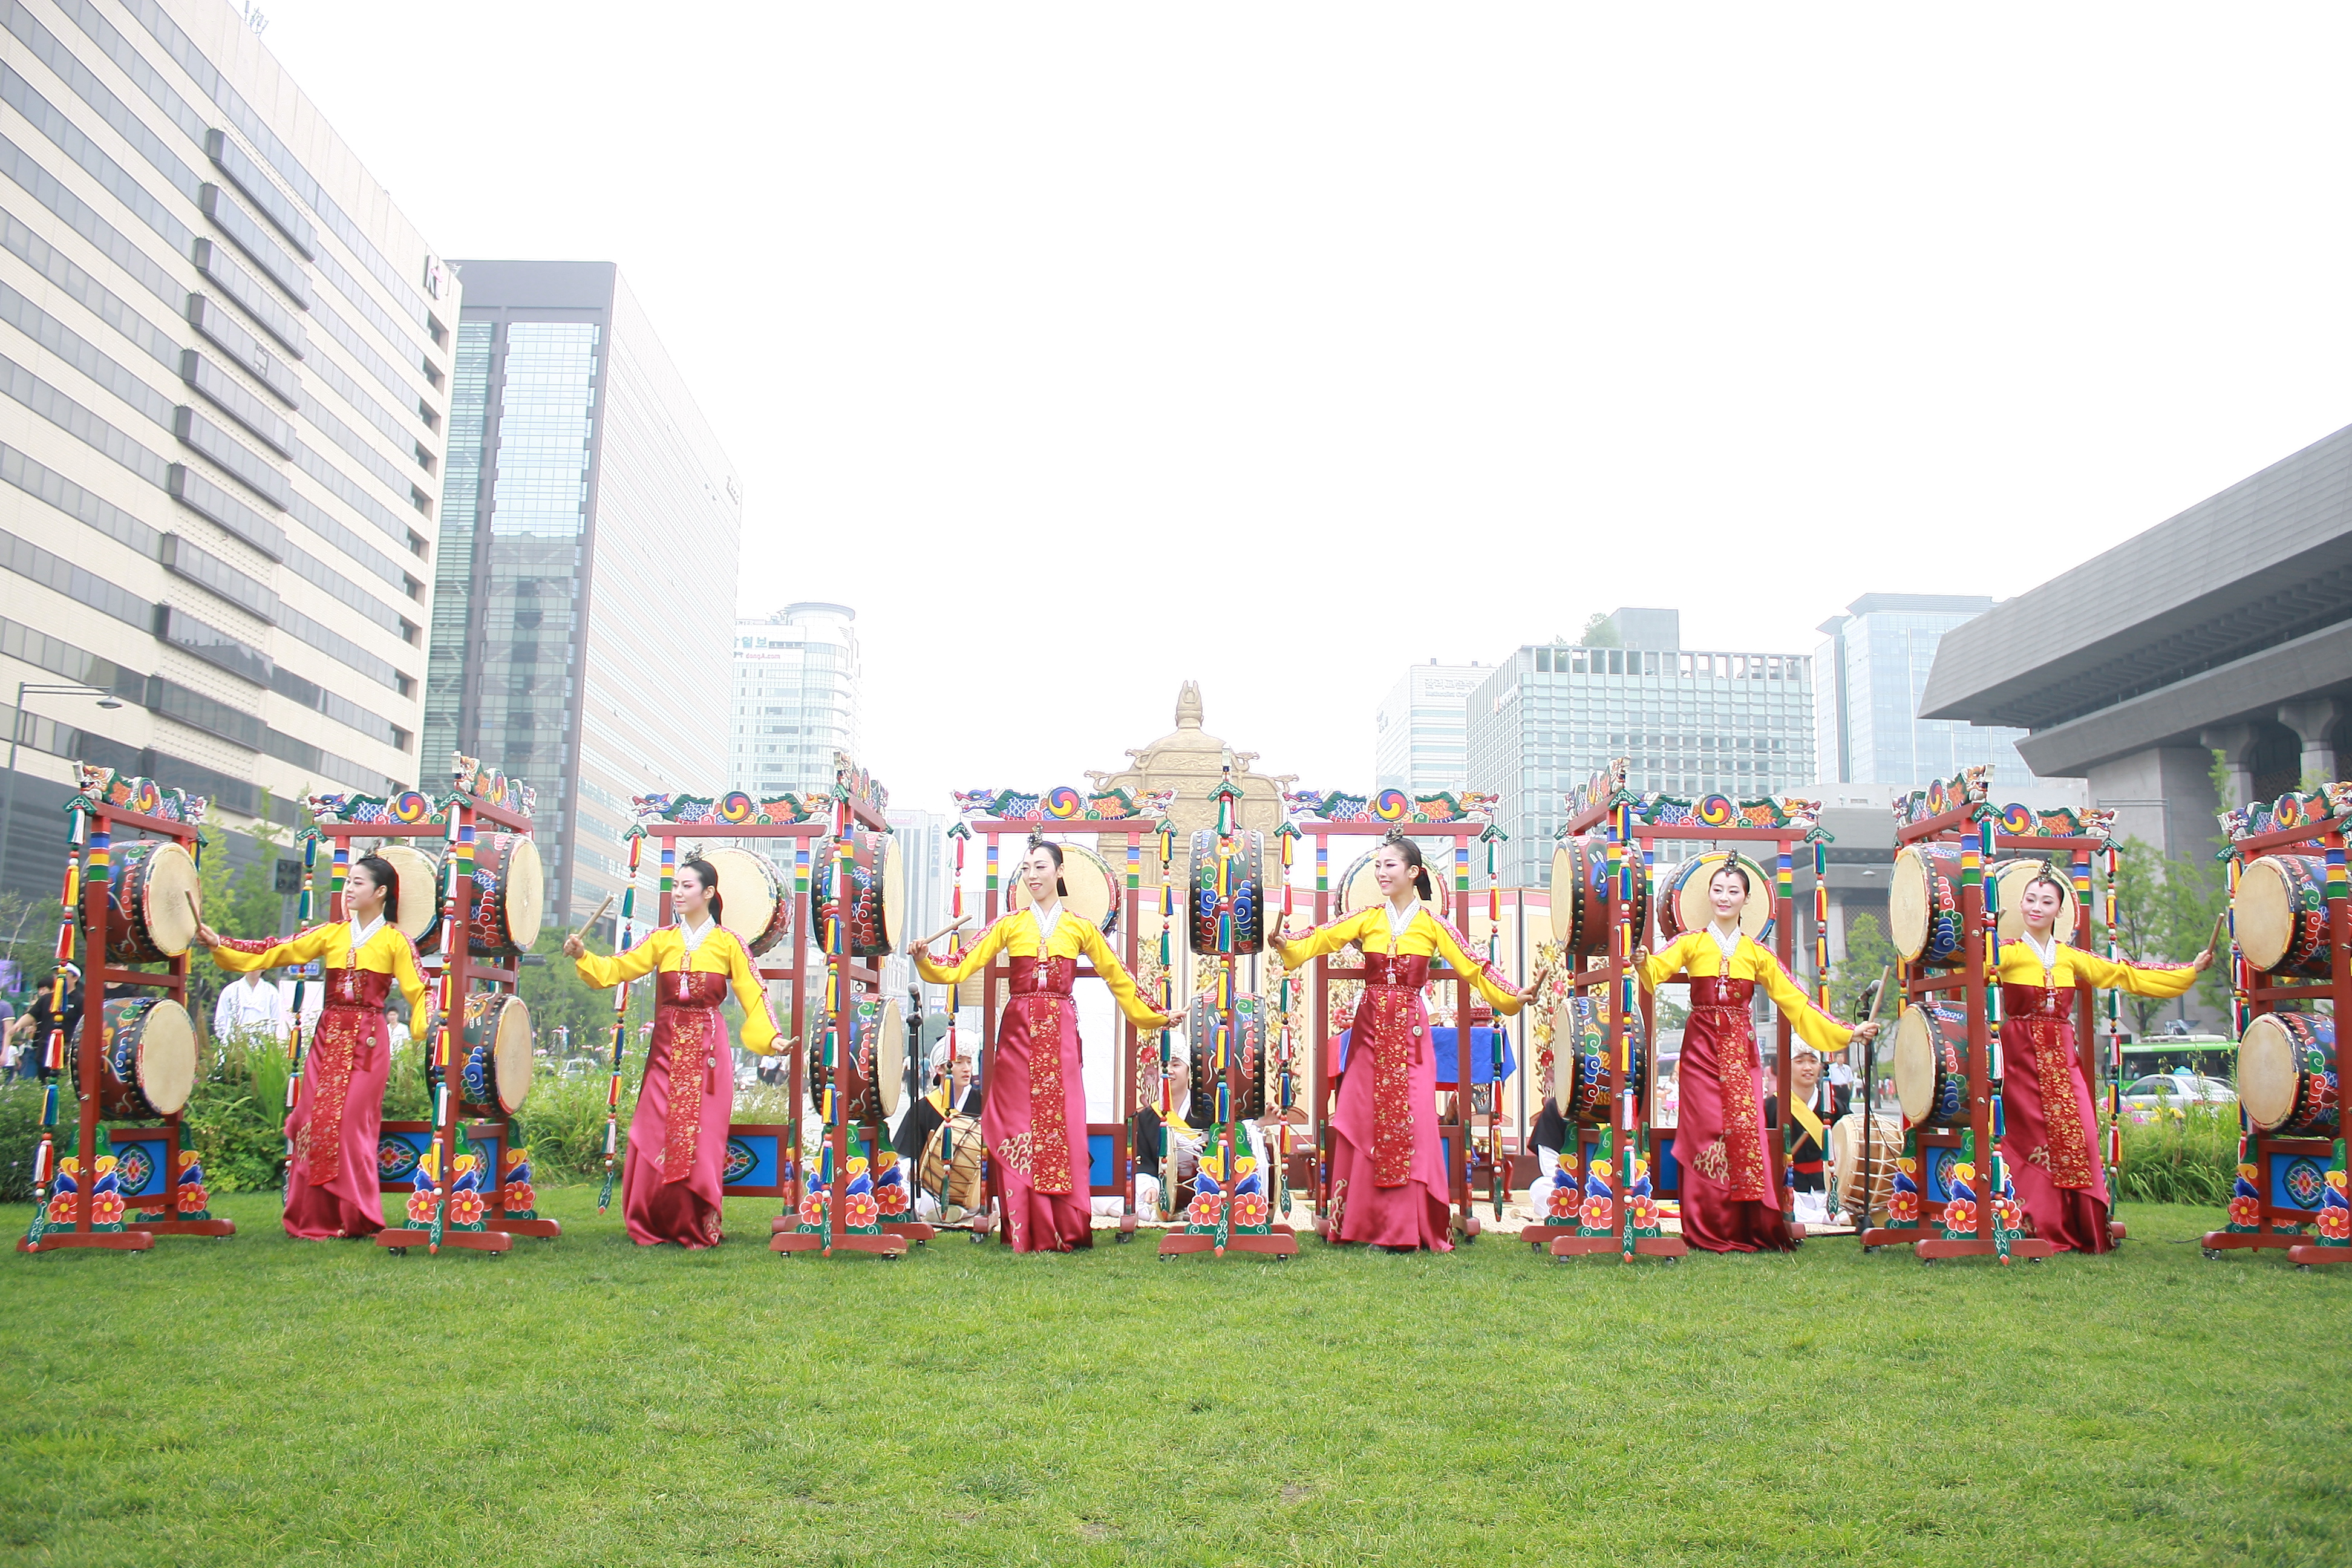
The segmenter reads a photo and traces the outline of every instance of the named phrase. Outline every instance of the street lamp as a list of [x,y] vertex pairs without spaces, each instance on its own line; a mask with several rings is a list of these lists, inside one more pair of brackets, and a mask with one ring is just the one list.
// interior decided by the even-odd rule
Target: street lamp
[[107,689],[81,684],[38,684],[20,680],[12,714],[12,730],[7,756],[5,804],[0,804],[0,878],[5,878],[13,835],[14,803],[16,795],[17,754],[25,721],[24,702],[27,693],[90,695],[99,698],[98,707],[109,710],[121,709],[124,704]]

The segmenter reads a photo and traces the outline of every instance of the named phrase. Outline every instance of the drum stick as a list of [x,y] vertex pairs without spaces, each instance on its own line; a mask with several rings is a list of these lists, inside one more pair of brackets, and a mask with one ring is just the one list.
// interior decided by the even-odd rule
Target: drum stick
[[2218,955],[2223,952],[2223,943],[2227,933],[2228,911],[2225,910],[2216,915],[2211,935],[2206,946],[2206,950]]
[[609,910],[614,901],[614,895],[608,893],[597,909],[580,928],[583,932],[593,928]]
[[971,921],[972,916],[966,915],[959,918],[949,925],[913,944],[914,948],[927,948],[933,942],[957,931]]
[[184,889],[184,897],[186,900],[192,916],[201,929],[203,923],[199,906],[194,891]]

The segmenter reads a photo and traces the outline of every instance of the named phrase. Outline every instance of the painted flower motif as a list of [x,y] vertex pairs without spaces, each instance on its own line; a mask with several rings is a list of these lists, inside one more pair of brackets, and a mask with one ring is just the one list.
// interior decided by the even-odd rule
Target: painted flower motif
[[509,1212],[519,1212],[534,1209],[535,1205],[535,1191],[529,1182],[508,1182],[502,1191],[502,1207]]
[[1234,1198],[1233,1205],[1233,1222],[1235,1226],[1254,1228],[1268,1224],[1269,1207],[1264,1196],[1256,1193],[1244,1193]]
[[2254,1196],[2240,1195],[2232,1198],[2228,1206],[2228,1218],[2231,1225],[2252,1226],[2259,1225],[2262,1216],[2260,1201]]
[[1219,1223],[1223,1211],[1224,1199],[1221,1194],[1203,1194],[1195,1197],[1187,1212],[1188,1224],[1198,1226],[1214,1226]]
[[176,1203],[178,1210],[184,1215],[204,1212],[208,1207],[208,1192],[203,1185],[195,1184],[183,1184],[177,1189]]
[[870,1227],[878,1223],[880,1211],[878,1205],[870,1194],[862,1193],[851,1193],[845,1198],[843,1216],[844,1224],[853,1229]]
[[72,1223],[74,1216],[74,1194],[70,1192],[59,1192],[52,1197],[48,1209],[48,1218],[51,1223]]
[[1599,1228],[1608,1226],[1612,1218],[1614,1205],[1606,1195],[1593,1195],[1586,1200],[1582,1207],[1580,1217],[1587,1227]]
[[467,1187],[452,1193],[448,1200],[448,1223],[459,1226],[469,1226],[480,1223],[484,1217],[487,1206],[481,1194]]
[[896,1215],[904,1212],[907,1206],[907,1196],[904,1189],[895,1183],[882,1188],[877,1194],[879,1208],[885,1214]]
[[1998,1228],[2008,1230],[2021,1229],[2021,1213],[2020,1206],[2014,1199],[2005,1194],[1993,1200],[1993,1210]]
[[1944,1224],[1947,1230],[1966,1231],[1974,1229],[1977,1218],[1974,1202],[1967,1199],[1956,1197],[1947,1203],[1944,1216]]
[[1889,1198],[1888,1210],[1891,1219],[1900,1222],[1916,1222],[1920,1213],[1920,1202],[1918,1194],[1914,1191],[1906,1191],[1898,1188]]
[[2315,1227],[2321,1236],[2331,1240],[2341,1240],[2352,1237],[2352,1209],[2331,1205],[2322,1208],[2315,1217]]
[[1576,1188],[1564,1180],[1556,1184],[1549,1200],[1549,1211],[1552,1215],[1563,1218],[1573,1218],[1577,1210],[1578,1193]]
[[803,1197],[799,1207],[799,1218],[803,1225],[821,1226],[824,1222],[826,1211],[826,1193],[822,1189],[812,1189]]
[[91,1201],[91,1223],[95,1226],[108,1226],[121,1223],[125,1211],[124,1202],[119,1192],[102,1191],[93,1194]]
[[1659,1215],[1655,1201],[1646,1194],[1636,1194],[1627,1200],[1626,1209],[1629,1221],[1637,1229],[1651,1229],[1658,1226]]
[[415,1226],[430,1226],[435,1211],[435,1195],[429,1188],[421,1187],[410,1194],[405,1205],[406,1217]]

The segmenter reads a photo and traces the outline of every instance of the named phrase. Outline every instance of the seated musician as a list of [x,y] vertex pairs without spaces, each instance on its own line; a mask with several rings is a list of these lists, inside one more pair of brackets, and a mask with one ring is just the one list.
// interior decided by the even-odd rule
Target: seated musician
[[1831,1211],[1826,1159],[1828,1131],[1849,1109],[1850,1090],[1824,1079],[1821,1055],[1815,1047],[1801,1041],[1792,1047],[1790,1126],[1789,1167],[1796,1196],[1796,1219],[1806,1225],[1828,1224]]

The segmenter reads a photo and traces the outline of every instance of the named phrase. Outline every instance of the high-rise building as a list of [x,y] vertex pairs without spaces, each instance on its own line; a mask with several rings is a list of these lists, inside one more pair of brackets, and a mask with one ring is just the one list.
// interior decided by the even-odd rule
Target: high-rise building
[[1992,608],[1996,601],[1982,595],[1869,594],[1819,626],[1826,639],[1815,652],[1815,746],[1817,776],[1822,784],[1885,784],[1906,792],[1953,775],[1964,766],[1990,765],[1995,789],[2018,790],[2036,783],[2016,749],[2024,729],[1979,728],[1962,721],[1920,719],[1918,703],[1944,634]]
[[1375,787],[1399,787],[1410,793],[1433,793],[1462,788],[1465,764],[1465,700],[1492,671],[1476,665],[1442,666],[1433,658],[1425,665],[1412,666],[1385,697],[1376,715]]
[[1553,838],[1564,822],[1564,792],[1584,782],[1613,757],[1628,757],[1632,788],[1692,797],[1718,794],[1739,799],[1795,792],[1811,784],[1812,674],[1807,655],[1681,649],[1677,611],[1619,611],[1592,635],[1623,646],[1534,645],[1521,647],[1492,672],[1467,701],[1468,786],[1498,792],[1497,823],[1509,837],[1504,877],[1516,886],[1540,887],[1548,881]]
[[646,315],[611,262],[456,261],[467,290],[457,337],[448,472],[425,736],[429,755],[461,749],[538,788],[535,830],[548,874],[550,921],[568,926],[624,884],[632,796],[655,790],[712,794],[726,781],[732,604],[739,566],[741,496],[734,470]]
[[739,620],[734,626],[733,679],[728,775],[730,787],[757,794],[824,792],[833,788],[835,753],[859,756],[859,658],[853,608],[834,604],[807,602],[790,605],[763,620]]
[[181,0],[78,0],[8,7],[0,158],[0,694],[19,742],[13,847],[2,876],[12,891],[54,896],[59,807],[74,759],[121,768],[209,796],[226,826],[262,811],[265,790],[286,825],[307,789],[383,790],[415,781],[457,283],[366,169],[229,6]]

